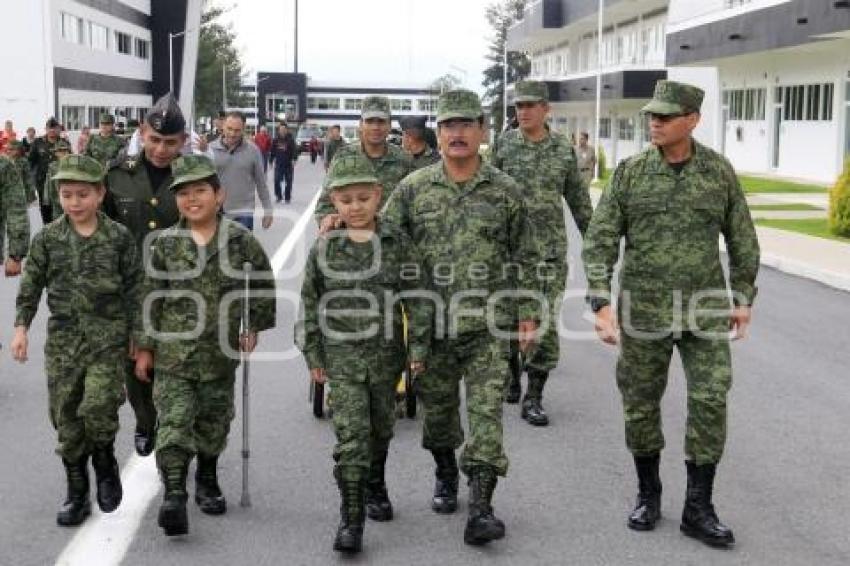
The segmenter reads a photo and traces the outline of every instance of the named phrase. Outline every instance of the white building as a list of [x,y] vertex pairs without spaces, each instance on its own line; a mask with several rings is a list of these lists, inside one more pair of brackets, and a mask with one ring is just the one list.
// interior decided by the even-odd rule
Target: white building
[[670,0],[667,45],[668,65],[703,65],[717,68],[722,95],[714,100],[716,132],[713,146],[724,152],[739,171],[799,178],[828,183],[833,182],[840,172],[845,155],[850,154],[850,2],[835,0]]
[[[72,133],[87,125],[97,127],[100,114],[105,112],[116,115],[119,121],[143,118],[155,99],[169,90],[169,33],[177,33],[187,29],[194,30],[175,42],[174,80],[176,85],[193,84],[197,55],[197,30],[200,23],[201,0],[28,0],[2,2],[4,48],[0,53],[0,120],[12,119],[20,136],[29,125],[40,133],[48,116],[56,116]],[[185,89],[180,103],[185,108],[191,108],[192,89]]]

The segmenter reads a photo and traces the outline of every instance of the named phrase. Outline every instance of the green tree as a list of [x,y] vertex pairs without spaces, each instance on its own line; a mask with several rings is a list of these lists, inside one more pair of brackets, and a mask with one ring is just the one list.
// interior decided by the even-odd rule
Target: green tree
[[430,86],[431,91],[438,95],[445,91],[456,89],[461,87],[462,81],[455,75],[451,73],[446,73],[433,81]]
[[[212,2],[206,1],[202,15],[195,89],[195,114],[200,117],[211,117],[226,107],[240,107],[246,104],[246,96],[240,92],[243,70],[240,53],[235,46],[236,35],[231,26],[223,24],[218,20],[231,8],[212,5]],[[224,68],[225,88],[222,88]],[[226,92],[226,105],[222,92]]]
[[830,191],[830,195],[828,223],[830,230],[833,234],[846,237],[850,237],[850,157],[845,162],[844,170]]
[[[504,86],[504,51],[508,30],[515,22],[521,19],[528,0],[497,0],[486,8],[486,17],[494,33],[486,58],[493,64],[484,71],[485,102],[490,103],[494,129],[498,132],[503,130]],[[508,74],[507,79],[509,85],[528,76],[530,69],[530,60],[525,53],[509,51],[507,59]]]

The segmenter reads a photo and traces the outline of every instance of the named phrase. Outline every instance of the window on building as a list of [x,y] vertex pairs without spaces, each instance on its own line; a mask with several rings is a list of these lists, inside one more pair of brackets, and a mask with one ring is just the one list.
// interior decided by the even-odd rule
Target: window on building
[[149,108],[145,107],[138,107],[136,110],[137,113],[135,118],[141,122],[144,121],[144,120],[146,116],[149,111]]
[[113,109],[109,107],[91,106],[88,109],[88,120],[86,125],[90,127],[95,129],[99,127],[100,116],[103,114],[113,114]]
[[650,121],[649,114],[642,114],[641,121],[641,130],[642,140],[645,144],[651,142],[651,136]]
[[436,112],[436,99],[418,99],[417,102],[417,107],[420,112],[426,112],[431,113]]
[[742,121],[765,120],[766,89],[732,89],[723,91],[723,105],[728,107],[729,111],[728,119]]
[[358,98],[346,98],[344,105],[345,110],[358,111],[362,109],[362,99]]
[[725,2],[725,7],[728,8],[732,8],[740,6],[747,4],[751,2],[751,0],[724,0]]
[[308,109],[313,110],[339,110],[341,105],[340,98],[330,97],[308,97],[307,104]]
[[116,51],[119,53],[128,55],[132,54],[132,37],[128,34],[122,32],[116,31],[115,34],[115,41]]
[[618,118],[618,139],[624,141],[632,141],[635,137],[635,127],[633,118]]
[[779,86],[777,100],[782,104],[783,121],[831,121],[833,116],[834,83],[823,83],[819,84]]
[[554,59],[554,63],[553,74],[554,75],[562,73],[563,65],[563,55],[556,55]]
[[141,59],[147,60],[150,56],[149,41],[138,38],[135,38],[135,56]]
[[84,106],[67,106],[61,106],[61,120],[63,125],[69,130],[76,131],[81,130],[84,125],[85,110]]
[[391,111],[412,111],[412,99],[391,99]]
[[599,123],[599,137],[602,139],[611,139],[611,118],[600,118]]
[[359,138],[359,133],[357,127],[351,126],[347,126],[343,128],[342,136],[349,140],[355,140]]
[[84,21],[80,18],[64,12],[61,15],[61,35],[64,40],[72,43],[83,44],[84,40]]
[[93,22],[89,22],[89,40],[90,46],[94,49],[102,51],[107,51],[109,48],[109,30],[104,26]]

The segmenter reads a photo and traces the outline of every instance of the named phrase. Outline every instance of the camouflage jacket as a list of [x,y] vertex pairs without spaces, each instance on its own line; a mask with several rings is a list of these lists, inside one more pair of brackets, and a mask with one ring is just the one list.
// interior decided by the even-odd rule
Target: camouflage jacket
[[59,138],[54,142],[50,142],[44,135],[35,139],[29,151],[28,158],[32,168],[34,177],[35,187],[39,192],[40,202],[43,195],[41,192],[43,190],[48,169],[49,163],[56,160],[54,150]]
[[501,135],[491,151],[491,163],[512,177],[520,186],[527,206],[530,222],[539,253],[545,260],[567,263],[567,237],[562,198],[566,201],[580,232],[583,236],[591,219],[593,210],[588,190],[578,173],[575,151],[566,137],[556,132],[549,132],[545,139],[537,143],[526,140],[521,131],[517,129],[508,131]]
[[107,172],[106,179],[107,192],[102,207],[107,215],[128,227],[135,238],[140,249],[145,239],[151,231],[164,229],[173,226],[179,219],[179,213],[173,193],[168,189],[172,179],[170,173],[159,187],[153,187],[144,162],[144,153],[137,156],[131,156],[119,162],[114,162]]
[[[413,163],[409,155],[396,145],[386,143],[387,151],[383,156],[374,159],[367,157],[374,165],[376,175],[383,188],[381,206],[382,208],[401,180],[414,170]],[[330,191],[327,185],[328,176],[324,182],[322,192],[316,207],[315,218],[318,223],[326,215],[336,213],[330,199]],[[356,152],[365,153],[361,143],[344,145],[337,150],[334,159]]]
[[325,142],[323,159],[324,159],[326,168],[327,168],[340,149],[346,146],[345,140],[341,138],[337,139],[329,139]]
[[438,151],[427,146],[421,153],[414,155],[411,154],[411,158],[413,162],[414,169],[417,170],[430,165],[440,162],[442,158]]
[[[432,301],[414,296],[405,297],[404,292],[428,289],[415,247],[408,236],[394,226],[379,221],[374,240],[360,244],[349,239],[345,230],[336,231],[316,240],[308,257],[301,293],[302,307],[295,329],[296,342],[303,353],[310,368],[324,368],[335,362],[328,353],[352,349],[364,355],[368,352],[382,355],[388,365],[403,365],[405,358],[402,307],[408,318],[410,361],[424,361],[429,354],[433,316]],[[363,333],[363,337],[355,337],[354,333]]]
[[43,189],[44,203],[50,206],[52,211],[52,218],[56,219],[63,214],[63,211],[59,197],[58,188],[58,183],[51,178],[57,173],[59,162],[54,160],[49,165],[45,181],[45,185]]
[[[246,261],[252,264],[251,291],[275,291],[274,276],[263,248],[248,230],[229,220],[220,217],[217,231],[208,246],[200,247],[195,244],[185,220],[162,232],[153,242],[140,297],[143,315],[138,317],[134,337],[139,348],[154,351],[155,366],[172,371],[183,366],[210,368],[200,378],[210,380],[223,377],[234,371],[239,362],[238,339],[242,317],[242,299],[244,291],[244,274],[242,266]],[[251,297],[249,308],[250,328],[255,333],[275,326],[276,302],[274,296]]]
[[[19,257],[26,256],[29,248],[30,228],[25,190],[18,169],[11,159],[5,156],[0,156],[0,260],[5,255]],[[8,233],[8,251],[4,245],[4,240]]]
[[122,138],[116,135],[112,135],[107,137],[97,133],[90,136],[85,149],[85,154],[99,161],[105,166],[117,157],[119,153],[126,143]]
[[28,203],[34,202],[36,198],[36,192],[33,180],[31,167],[28,161],[25,157],[18,157],[13,160],[20,174],[25,191],[26,197]]
[[43,289],[47,288],[47,304],[49,309],[47,353],[62,351],[73,352],[76,345],[85,342],[93,353],[115,347],[127,348],[134,317],[138,309],[138,293],[141,276],[140,263],[132,237],[126,228],[98,212],[98,226],[89,238],[78,235],[68,218],[63,216],[47,225],[34,237],[30,254],[26,263],[17,298],[16,326],[29,327],[36,313]]
[[[494,293],[507,292],[509,297],[493,298],[494,321],[501,329],[512,330],[517,316],[521,319],[539,318],[539,308],[535,301],[511,294],[513,290],[538,292],[543,289],[535,277],[538,258],[520,188],[512,178],[483,161],[475,177],[460,185],[449,179],[441,162],[419,170],[405,179],[391,196],[383,212],[385,221],[395,224],[410,236],[417,247],[423,267],[432,281],[432,285],[444,303],[442,313],[435,317],[438,338],[444,331],[453,335],[487,330],[487,320],[483,313]],[[484,309],[478,314],[461,314],[464,309]]]
[[[693,156],[679,175],[668,165],[659,149],[652,147],[620,163],[602,196],[587,233],[583,255],[590,295],[607,300],[611,290],[612,271],[620,252],[620,239],[625,238],[625,250],[620,274],[621,320],[637,329],[657,330],[705,328],[705,320],[687,317],[689,301],[700,291],[721,291],[714,296],[700,301],[700,308],[729,309],[727,286],[720,260],[719,235],[724,235],[729,255],[729,280],[733,291],[741,296],[735,301],[750,305],[756,294],[755,281],[759,266],[759,245],[745,197],[732,166],[725,157],[694,141]],[[682,310],[677,312],[674,298],[681,292]],[[625,291],[630,294],[626,305],[623,300]],[[719,316],[715,322],[726,324]]]

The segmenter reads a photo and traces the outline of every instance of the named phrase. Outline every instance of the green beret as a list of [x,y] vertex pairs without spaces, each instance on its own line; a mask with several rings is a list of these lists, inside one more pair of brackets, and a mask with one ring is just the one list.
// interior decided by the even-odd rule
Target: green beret
[[95,184],[102,183],[105,173],[104,169],[100,162],[93,158],[85,155],[69,155],[59,160],[56,174],[51,177],[51,180],[59,182],[64,181],[76,181]]
[[656,84],[652,100],[642,108],[641,112],[665,115],[685,114],[699,111],[704,97],[704,91],[696,86],[668,80],[659,80]]

